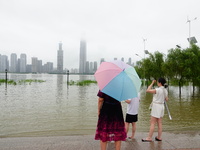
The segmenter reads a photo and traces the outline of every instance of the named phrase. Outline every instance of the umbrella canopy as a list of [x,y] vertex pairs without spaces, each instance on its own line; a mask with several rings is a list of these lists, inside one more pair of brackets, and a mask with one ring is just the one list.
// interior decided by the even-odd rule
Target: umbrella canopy
[[114,98],[119,101],[121,101],[132,98],[137,97],[140,89],[141,83],[141,81],[137,73],[133,67],[127,64],[122,61],[112,61],[110,62],[102,62],[100,66],[94,75],[97,82],[100,90],[104,93]]

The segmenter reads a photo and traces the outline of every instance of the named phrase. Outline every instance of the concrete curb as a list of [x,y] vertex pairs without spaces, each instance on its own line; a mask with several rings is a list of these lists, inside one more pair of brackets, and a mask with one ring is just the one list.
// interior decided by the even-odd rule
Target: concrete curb
[[[99,141],[94,140],[94,135],[79,135],[77,136],[60,136],[38,137],[16,137],[0,138],[0,150],[99,150],[100,148]],[[136,139],[134,140],[123,141],[122,144],[121,150],[170,150],[174,149],[185,150],[200,150],[200,132],[175,133],[163,133],[163,141],[159,142],[155,141],[151,142],[142,142],[141,139],[147,136],[148,133],[142,132],[138,133],[136,133]],[[114,143],[109,141],[107,150],[114,150]]]

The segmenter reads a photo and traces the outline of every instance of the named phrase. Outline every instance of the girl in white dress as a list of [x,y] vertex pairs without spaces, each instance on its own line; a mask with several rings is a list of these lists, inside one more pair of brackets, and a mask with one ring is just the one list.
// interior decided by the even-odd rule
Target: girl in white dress
[[168,100],[168,93],[166,89],[167,88],[166,81],[164,78],[159,78],[159,80],[157,82],[158,88],[152,89],[152,87],[156,81],[157,80],[153,80],[151,84],[149,86],[146,91],[148,93],[152,93],[153,95],[152,106],[151,113],[150,128],[149,133],[147,138],[142,139],[143,142],[151,142],[152,140],[153,133],[154,131],[155,125],[157,122],[158,128],[158,134],[155,138],[156,141],[162,141],[162,119],[164,115],[164,102]]

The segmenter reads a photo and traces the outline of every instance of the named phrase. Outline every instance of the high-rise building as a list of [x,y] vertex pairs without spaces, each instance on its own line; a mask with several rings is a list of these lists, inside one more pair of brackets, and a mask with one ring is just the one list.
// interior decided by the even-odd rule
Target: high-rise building
[[28,73],[32,73],[32,65],[31,64],[27,64],[26,67],[26,72]]
[[90,71],[89,64],[90,66],[89,61],[86,61],[85,72],[83,73],[89,73]]
[[94,68],[93,72],[95,73],[97,69],[97,61],[95,61],[94,64]]
[[0,55],[0,73],[1,71],[1,53]]
[[0,73],[1,71],[1,53],[0,55]]
[[37,69],[38,73],[42,73],[43,69],[42,71],[43,67],[42,69],[43,66],[42,65],[42,60],[38,60],[37,67]]
[[10,59],[11,62],[10,63],[11,67],[10,65],[10,72],[17,72],[17,62],[18,64],[17,59],[17,54],[16,53],[12,53]]
[[105,62],[105,60],[106,59],[102,58],[101,57],[100,64],[103,62]]
[[127,64],[132,65],[132,61],[131,58],[129,58]]
[[6,55],[1,55],[1,59],[0,68],[0,72],[5,72],[6,68],[8,72],[9,69],[9,65],[8,58]]
[[82,39],[80,42],[80,52],[79,67],[79,73],[82,73],[80,74],[85,73],[86,73],[86,60],[87,62],[86,53],[87,53],[86,50],[86,41]]
[[89,73],[94,73],[94,66],[93,62],[90,62],[89,67],[89,71],[90,69]]
[[32,57],[32,73],[37,73],[38,71],[37,66],[38,68],[38,58],[36,57]]
[[57,72],[59,73],[63,73],[63,55],[62,44],[60,41],[59,46],[59,50],[57,52]]
[[53,63],[51,62],[47,62],[47,71],[48,73],[53,72]]
[[24,72],[22,73],[26,72],[26,64],[27,66],[26,54],[21,54],[20,57],[20,72]]

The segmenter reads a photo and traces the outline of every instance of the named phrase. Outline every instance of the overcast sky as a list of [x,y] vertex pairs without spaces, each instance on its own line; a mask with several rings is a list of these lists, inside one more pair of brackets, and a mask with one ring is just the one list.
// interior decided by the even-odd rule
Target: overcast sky
[[[100,61],[100,58],[104,58],[107,60],[124,57],[125,61],[130,57],[135,61],[142,59],[134,54],[138,53],[143,59],[144,55],[144,44],[143,39],[147,39],[145,42],[145,49],[152,53],[159,51],[167,54],[169,49],[175,48],[177,44],[184,48],[188,47],[187,39],[189,35],[189,23],[187,23],[187,16],[191,21],[191,36],[195,36],[200,43],[200,0],[113,0],[0,0],[0,55],[7,55],[10,60],[10,53],[17,53],[18,57],[22,52],[27,54],[28,63],[31,63],[31,57],[37,57],[44,62],[54,62],[54,67],[56,67],[58,44],[61,40],[63,44],[64,56],[64,67],[68,69],[80,67],[79,66],[80,39],[84,37],[87,42],[87,61]],[[193,20],[196,16],[197,20]]]

